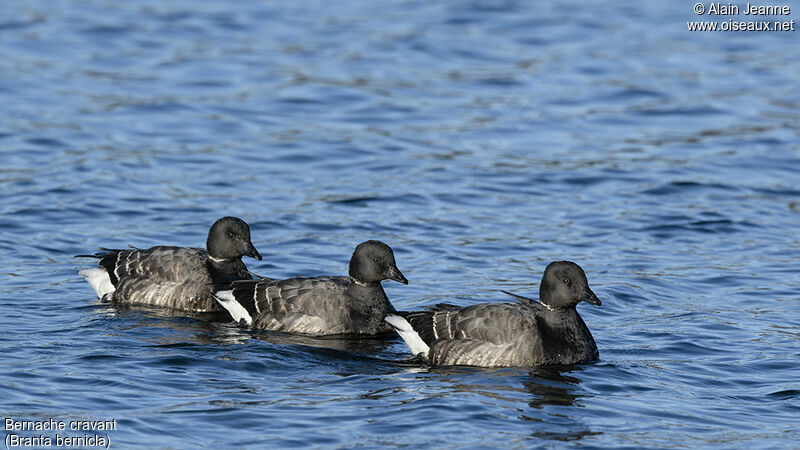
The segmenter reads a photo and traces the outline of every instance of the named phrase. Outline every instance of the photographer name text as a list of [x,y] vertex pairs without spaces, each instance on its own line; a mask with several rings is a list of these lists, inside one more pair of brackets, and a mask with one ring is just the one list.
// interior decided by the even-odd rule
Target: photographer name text
[[747,15],[758,16],[770,16],[791,15],[791,8],[787,5],[781,5],[777,6],[771,5],[754,5],[748,2],[744,8],[732,3],[722,4],[724,3],[710,3],[704,9],[696,8],[697,14],[703,14],[704,11],[706,15],[729,16]]

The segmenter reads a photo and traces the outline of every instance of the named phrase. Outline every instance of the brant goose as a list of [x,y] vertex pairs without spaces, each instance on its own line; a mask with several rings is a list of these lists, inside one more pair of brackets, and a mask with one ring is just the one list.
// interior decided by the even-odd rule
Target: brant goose
[[215,222],[209,232],[206,245],[207,249],[166,246],[158,246],[147,249],[106,249],[93,255],[77,255],[98,258],[100,267],[79,271],[93,287],[99,298],[123,305],[152,305],[193,312],[208,312],[221,311],[212,294],[213,290],[230,286],[231,281],[253,278],[240,258],[244,255],[260,260],[261,256],[252,243],[248,224],[239,218],[223,217]]
[[384,320],[387,314],[395,311],[381,285],[382,280],[389,279],[408,284],[407,280],[397,267],[392,249],[381,241],[371,240],[361,243],[356,247],[349,264],[349,277],[340,276],[300,277],[277,281],[269,280],[235,281],[231,289],[214,293],[220,304],[229,311],[235,322],[258,329],[317,336],[346,334],[373,335],[390,332],[391,328]]
[[566,365],[591,361],[598,358],[598,350],[592,335],[576,310],[576,305],[582,301],[600,306],[601,302],[589,287],[585,273],[579,265],[568,261],[556,261],[546,267],[540,287],[540,302],[504,291],[503,292],[518,299],[520,303],[484,303],[463,307],[445,304],[437,305],[427,311],[390,314],[386,319],[399,334],[415,355],[420,355],[433,365],[463,365],[489,367],[532,367],[550,365]]

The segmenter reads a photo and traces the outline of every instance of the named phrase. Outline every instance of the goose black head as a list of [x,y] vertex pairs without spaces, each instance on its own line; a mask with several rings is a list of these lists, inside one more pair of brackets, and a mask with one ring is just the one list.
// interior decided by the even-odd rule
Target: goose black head
[[215,222],[212,226],[209,232],[206,245],[209,256],[216,259],[225,260],[230,260],[238,258],[242,256],[249,256],[259,260],[263,259],[251,242],[250,229],[246,222],[236,217],[223,217]]
[[384,243],[376,240],[370,240],[361,243],[356,247],[349,264],[349,274],[352,279],[359,283],[366,284],[372,284],[379,283],[383,280],[388,279],[394,280],[408,285],[408,281],[397,267],[392,249]]
[[579,302],[583,301],[600,306],[601,302],[589,287],[585,273],[579,265],[569,261],[557,261],[549,264],[545,270],[540,287],[540,302],[552,308],[574,308]]

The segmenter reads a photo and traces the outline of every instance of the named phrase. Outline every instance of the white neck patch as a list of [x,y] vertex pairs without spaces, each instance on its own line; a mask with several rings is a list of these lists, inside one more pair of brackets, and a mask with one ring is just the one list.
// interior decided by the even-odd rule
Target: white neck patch
[[353,282],[357,285],[362,286],[367,286],[367,284],[353,277],[350,277]]

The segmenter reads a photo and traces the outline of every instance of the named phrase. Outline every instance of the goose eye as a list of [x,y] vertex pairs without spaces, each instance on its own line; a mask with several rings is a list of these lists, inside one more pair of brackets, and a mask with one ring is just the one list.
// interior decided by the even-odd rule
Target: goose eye
[[229,231],[228,236],[229,238],[233,238],[235,237],[234,233],[230,232]]
[[379,258],[373,258],[373,261],[377,263],[378,261],[379,263]]
[[565,278],[564,280],[563,278],[563,282],[566,284],[569,284],[569,279]]

